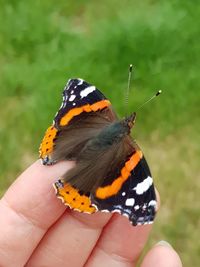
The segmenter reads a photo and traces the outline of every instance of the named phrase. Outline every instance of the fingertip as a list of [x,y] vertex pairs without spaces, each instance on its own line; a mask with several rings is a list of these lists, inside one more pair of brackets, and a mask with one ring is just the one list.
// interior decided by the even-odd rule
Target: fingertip
[[52,184],[58,179],[66,172],[74,166],[74,162],[60,162],[50,166],[45,166],[38,160],[37,160],[17,178],[15,182],[8,188],[7,192],[3,196],[2,200],[10,206],[16,212],[28,218],[44,228],[50,225],[61,216],[64,211],[66,207],[57,199]]
[[138,259],[144,247],[149,236],[149,234],[152,228],[152,224],[133,226],[126,217],[115,213],[109,222],[104,229],[101,238],[98,243],[97,247],[104,251],[109,255],[116,255],[120,258],[126,259],[127,262],[136,262]]
[[182,264],[179,256],[177,253],[169,243],[165,241],[161,241],[158,243],[148,252],[143,261],[141,267],[153,267],[157,266],[162,267],[182,267]]
[[16,266],[24,266],[35,248],[36,248],[46,232],[62,215],[66,209],[56,197],[52,185],[53,182],[61,176],[73,166],[74,162],[63,162],[50,166],[45,166],[41,164],[39,160],[38,160],[23,172],[9,188],[0,201],[0,229],[4,229],[0,238],[0,242],[1,266],[12,266],[14,261]]
[[48,178],[52,180],[52,176],[53,177],[54,177],[53,179],[58,178],[73,167],[74,167],[75,162],[73,161],[62,161],[52,165],[43,165],[41,162],[41,160],[38,160],[34,162],[24,173],[32,174],[36,172],[37,172],[37,176],[38,175],[42,178],[48,179]]

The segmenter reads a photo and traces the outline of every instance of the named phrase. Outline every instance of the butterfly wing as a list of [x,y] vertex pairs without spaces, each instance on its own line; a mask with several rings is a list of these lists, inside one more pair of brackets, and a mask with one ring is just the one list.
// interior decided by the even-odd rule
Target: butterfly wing
[[152,223],[154,219],[156,212],[156,208],[157,204],[155,191],[150,171],[147,163],[141,151],[136,151],[126,162],[122,169],[119,177],[115,177],[112,182],[111,182],[105,186],[101,187],[96,190],[96,193],[91,196],[91,200],[94,205],[98,210],[108,212],[115,212],[119,213],[128,217],[130,221],[133,225],[148,224]]
[[98,136],[103,129],[117,119],[117,118],[111,107],[110,103],[100,91],[95,87],[80,79],[71,79],[64,88],[62,105],[56,115],[52,126],[47,131],[40,147],[40,156],[44,164],[52,164],[62,159],[77,160],[76,166],[62,177],[64,178],[54,184],[57,195],[67,205],[71,208],[83,212],[92,213],[97,211],[118,212],[127,216],[133,225],[151,223],[154,219],[156,208],[156,196],[150,171],[145,159],[139,149],[128,136],[121,142],[117,143],[108,149],[98,149],[94,146],[90,149],[84,150],[85,145],[89,144],[90,140],[95,140],[95,136]]
[[52,125],[47,130],[40,146],[39,151],[43,164],[48,165],[52,164],[60,160],[67,159],[76,159],[77,154],[88,140],[98,133],[105,125],[116,119],[116,116],[111,107],[111,103],[106,98],[96,87],[80,79],[70,79],[64,89],[63,94],[63,100],[60,108],[55,117]]
[[74,117],[79,115],[84,112],[95,112],[103,109],[111,105],[110,101],[108,101],[104,95],[94,86],[81,79],[70,79],[64,89],[63,94],[63,101],[61,106],[58,112],[55,117],[54,121],[55,127],[59,129],[68,124]]
[[[95,212],[99,210],[97,206],[93,202],[91,197],[98,187],[113,180],[116,174],[120,174],[121,168],[124,163],[124,160],[135,148],[131,145],[129,136],[122,142],[118,142],[108,148],[105,145],[104,141],[97,144],[97,146],[93,143],[90,147],[79,152],[80,154],[77,159],[76,164],[73,168],[63,175],[62,180],[57,181],[54,185],[56,190],[57,196],[62,200],[64,204],[75,210],[82,212],[91,213]],[[102,139],[106,139],[106,135],[102,135],[105,137]],[[95,141],[95,138],[91,139]]]

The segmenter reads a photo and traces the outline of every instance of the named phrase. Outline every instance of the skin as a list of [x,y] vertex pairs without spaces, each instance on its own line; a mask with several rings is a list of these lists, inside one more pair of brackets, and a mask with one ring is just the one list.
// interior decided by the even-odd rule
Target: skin
[[[38,160],[23,173],[18,177],[5,194],[0,201],[0,267],[46,267],[64,266],[77,267],[81,266],[90,267],[106,266],[113,267],[123,267],[136,266],[137,261],[147,241],[152,225],[147,225],[135,227],[131,226],[127,219],[117,214],[113,215],[109,214],[98,213],[91,215],[78,213],[67,208],[56,198],[52,183],[63,175],[67,169],[68,170],[73,166],[73,162],[62,162],[52,166],[43,166]],[[182,265],[179,257],[171,246],[161,244],[153,247],[147,254],[142,262],[141,267],[149,267],[153,266],[166,267],[181,267]]]

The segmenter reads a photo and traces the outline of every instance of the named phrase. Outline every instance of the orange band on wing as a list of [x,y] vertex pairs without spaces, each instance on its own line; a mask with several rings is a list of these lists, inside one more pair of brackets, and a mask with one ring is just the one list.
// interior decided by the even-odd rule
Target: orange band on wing
[[93,206],[89,197],[84,195],[80,195],[78,191],[75,188],[68,184],[64,183],[64,186],[60,188],[58,188],[56,184],[55,182],[54,187],[55,187],[57,196],[68,206],[72,209],[77,210],[80,212],[93,213],[97,211],[95,207]]
[[68,113],[63,116],[60,121],[60,126],[64,126],[67,125],[72,118],[82,113],[83,112],[90,112],[94,111],[101,110],[111,105],[110,101],[106,100],[102,100],[100,101],[95,103],[91,105],[89,104],[87,104],[81,107],[71,109]]
[[108,185],[104,187],[101,187],[97,188],[95,196],[100,199],[104,199],[112,196],[118,193],[121,188],[123,184],[128,178],[130,176],[131,172],[135,167],[141,159],[143,155],[141,151],[139,150],[135,152],[131,157],[125,164],[121,171],[121,175],[116,179],[115,179],[111,185]]
[[57,134],[57,130],[54,126],[50,126],[47,130],[40,146],[39,150],[40,158],[44,158],[45,156],[50,154],[52,152],[54,144],[54,139],[55,139]]

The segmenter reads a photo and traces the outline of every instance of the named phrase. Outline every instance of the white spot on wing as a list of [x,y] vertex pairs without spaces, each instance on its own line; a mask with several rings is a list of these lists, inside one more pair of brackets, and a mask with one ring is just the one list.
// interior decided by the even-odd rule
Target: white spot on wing
[[79,85],[83,84],[83,80],[81,79],[79,79],[79,81],[77,85]]
[[101,210],[101,212],[109,213],[111,211],[107,210]]
[[129,215],[125,213],[121,213],[123,216],[129,219]]
[[74,100],[76,97],[76,95],[71,95],[69,99],[70,102]]
[[145,203],[142,207],[143,210],[145,211],[147,207],[147,205]]
[[126,192],[122,192],[122,196],[125,196],[126,194]]
[[135,199],[133,198],[128,198],[125,203],[126,206],[133,206],[135,202]]
[[148,205],[149,206],[156,206],[157,202],[155,200],[151,200]]
[[137,223],[137,225],[142,225],[153,224],[153,221],[149,221],[147,222],[141,223]]
[[149,189],[153,182],[153,180],[149,175],[147,178],[142,181],[142,182],[137,184],[137,185],[134,189],[136,192],[136,194],[140,195],[147,191]]
[[83,98],[90,94],[91,93],[96,90],[95,86],[90,86],[86,88],[80,92],[81,99],[82,98]]
[[139,208],[139,205],[137,205],[133,208],[136,210],[140,209]]
[[117,213],[121,214],[121,211],[119,209],[115,209],[110,212],[112,213]]

